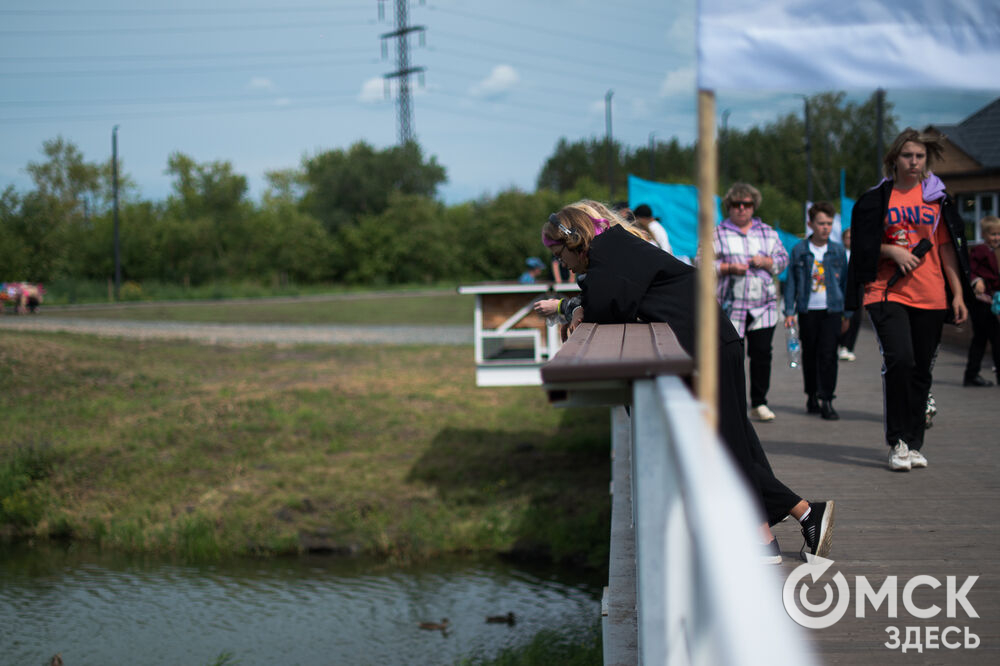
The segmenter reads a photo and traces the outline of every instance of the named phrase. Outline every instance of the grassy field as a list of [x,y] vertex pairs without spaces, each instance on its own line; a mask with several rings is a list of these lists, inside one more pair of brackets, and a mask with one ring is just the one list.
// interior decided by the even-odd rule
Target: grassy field
[[38,316],[151,321],[179,321],[205,323],[356,324],[388,325],[401,324],[434,325],[472,325],[474,296],[459,295],[454,288],[413,294],[390,292],[375,294],[331,294],[271,299],[133,303],[60,307],[43,307]]
[[109,340],[77,335],[5,332],[0,350],[0,404],[5,420],[0,442],[0,527],[8,536],[84,540],[123,550],[174,553],[185,558],[209,558],[232,554],[278,554],[317,551],[372,554],[401,559],[426,557],[441,552],[513,550],[598,566],[606,563],[609,510],[608,418],[606,409],[562,411],[551,408],[538,388],[476,389],[471,347],[224,347],[188,343]]

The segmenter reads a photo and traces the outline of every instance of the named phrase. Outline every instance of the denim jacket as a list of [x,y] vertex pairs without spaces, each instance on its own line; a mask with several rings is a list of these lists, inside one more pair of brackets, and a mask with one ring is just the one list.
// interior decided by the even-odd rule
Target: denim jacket
[[[789,316],[808,311],[810,295],[814,257],[809,248],[809,240],[800,241],[793,249],[788,267],[788,274],[784,292],[785,315]],[[834,312],[844,312],[844,297],[847,280],[847,259],[844,245],[829,240],[823,262],[827,303],[827,310]]]

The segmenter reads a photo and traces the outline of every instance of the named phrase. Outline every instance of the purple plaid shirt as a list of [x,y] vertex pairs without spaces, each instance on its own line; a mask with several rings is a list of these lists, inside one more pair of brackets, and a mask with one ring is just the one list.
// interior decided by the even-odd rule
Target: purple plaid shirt
[[747,328],[746,321],[749,314],[753,319],[748,330],[754,330],[776,326],[779,316],[775,277],[782,272],[789,262],[789,257],[777,233],[769,226],[757,218],[753,218],[746,234],[728,219],[716,226],[713,237],[713,244],[715,255],[715,267],[718,275],[721,263],[735,263],[748,264],[751,257],[761,255],[769,256],[774,261],[771,270],[750,267],[745,275],[720,275],[717,288],[717,298],[720,303],[731,302],[730,318],[741,337],[745,337]]

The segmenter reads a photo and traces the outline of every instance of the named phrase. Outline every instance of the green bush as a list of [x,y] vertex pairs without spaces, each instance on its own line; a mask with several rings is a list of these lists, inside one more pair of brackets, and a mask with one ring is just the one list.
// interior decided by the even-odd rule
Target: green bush
[[34,525],[40,520],[44,512],[44,506],[37,494],[32,492],[33,487],[37,482],[49,477],[54,463],[53,449],[49,443],[29,443],[15,444],[0,460],[0,524],[10,524],[20,527]]

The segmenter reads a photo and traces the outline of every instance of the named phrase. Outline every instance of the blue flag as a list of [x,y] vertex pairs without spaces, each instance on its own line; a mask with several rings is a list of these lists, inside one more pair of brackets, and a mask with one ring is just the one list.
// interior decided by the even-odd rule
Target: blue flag
[[[698,193],[695,185],[667,184],[646,180],[630,174],[628,179],[629,204],[632,209],[641,204],[647,204],[665,229],[675,256],[692,258],[696,257],[698,246]],[[716,208],[716,224],[722,221],[719,198],[715,196]]]

